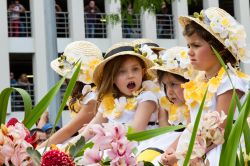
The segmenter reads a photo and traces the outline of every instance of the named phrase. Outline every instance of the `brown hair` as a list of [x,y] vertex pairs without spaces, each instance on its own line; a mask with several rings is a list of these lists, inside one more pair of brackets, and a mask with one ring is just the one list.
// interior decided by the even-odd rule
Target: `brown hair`
[[166,74],[171,75],[177,79],[178,80],[185,83],[185,82],[189,82],[191,80],[184,78],[184,77],[177,74],[172,73],[165,71],[157,70],[157,78],[159,83],[163,82],[162,81],[163,75]]
[[236,60],[229,50],[218,40],[211,34],[201,26],[193,21],[190,22],[190,23],[185,26],[183,33],[184,36],[191,36],[196,33],[199,36],[206,41],[213,47],[216,49],[221,56],[225,64],[230,63],[231,63],[232,66],[235,66],[236,64]]
[[[80,101],[88,94],[82,94],[82,90],[83,88],[86,84],[83,83],[79,81],[76,81],[76,82],[71,94],[71,99],[69,101],[69,108],[73,108],[74,107],[70,107],[75,104],[77,100],[81,100]],[[68,84],[69,83],[69,79],[66,79],[66,83]],[[92,83],[91,86],[93,87]],[[74,111],[73,109],[72,111]]]
[[[139,58],[135,56],[127,55],[124,55],[116,57],[105,64],[103,75],[100,82],[103,82],[99,85],[97,85],[98,96],[98,100],[100,100],[106,95],[110,93],[112,93],[114,97],[117,97],[121,95],[120,91],[119,90],[115,85],[114,83],[114,79],[117,73],[117,72],[123,63],[129,58],[136,58],[140,63],[142,68],[145,68],[145,65],[143,61]],[[145,74],[143,78],[143,80],[145,80],[149,78],[147,74]]]

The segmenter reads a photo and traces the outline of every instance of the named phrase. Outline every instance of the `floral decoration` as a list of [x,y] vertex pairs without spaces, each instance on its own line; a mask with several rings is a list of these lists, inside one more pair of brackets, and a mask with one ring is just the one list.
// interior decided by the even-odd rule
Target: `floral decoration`
[[30,135],[29,131],[27,130],[23,124],[16,119],[12,117],[7,124],[7,125],[2,124],[1,126],[0,135],[0,164],[5,164],[6,166],[13,165],[17,166],[20,165],[28,165],[32,163],[32,161],[29,155],[26,151],[27,148],[35,146],[35,137]]
[[[201,120],[198,130],[193,149],[191,156],[191,163],[193,159],[194,161],[199,162],[200,165],[206,165],[206,161],[204,156],[206,152],[206,149],[212,145],[213,144],[219,145],[224,143],[224,130],[221,126],[227,117],[223,111],[220,112],[216,111],[212,111],[210,110],[206,113],[205,113]],[[185,141],[180,142],[180,145],[179,145],[175,154],[177,158],[178,162],[178,165],[183,165],[188,148],[189,142],[191,138],[193,127],[193,123],[190,123],[187,127],[187,129],[186,129],[181,137],[185,137]]]
[[[132,151],[136,148],[137,143],[128,141],[126,135],[128,129],[123,125],[119,124],[103,124],[103,126],[99,125],[100,124],[96,124],[92,126],[91,131],[94,135],[91,139],[91,140],[94,144],[95,145],[91,148],[86,149],[83,156],[79,158],[78,159],[77,164],[80,165],[100,165],[104,162],[108,162],[110,166],[126,165],[133,166],[137,165],[136,162],[135,156]],[[104,159],[106,158],[107,160]]]

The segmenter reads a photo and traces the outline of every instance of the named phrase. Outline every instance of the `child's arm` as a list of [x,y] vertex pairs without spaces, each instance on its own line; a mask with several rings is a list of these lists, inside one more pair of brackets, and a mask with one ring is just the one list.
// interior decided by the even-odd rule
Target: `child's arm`
[[99,112],[97,112],[97,114],[95,116],[86,127],[82,133],[78,133],[80,134],[76,136],[64,144],[62,148],[64,148],[69,144],[74,144],[83,136],[85,139],[85,141],[89,140],[91,136],[90,130],[92,125],[95,124],[99,124],[108,122],[107,121],[107,119],[103,117],[103,114]]
[[[95,100],[91,100],[85,105],[81,105],[81,109],[77,115],[77,116],[65,126],[55,133],[49,138],[49,141],[48,146],[49,146],[52,144],[57,144],[62,143],[68,139],[73,135],[80,129],[81,129],[83,125],[89,123],[94,116],[94,115],[96,108],[96,102]],[[39,147],[40,148],[45,146],[48,140],[47,139],[45,143],[44,141]]]
[[147,101],[146,101],[139,103],[133,120],[131,126],[134,130],[135,132],[144,131],[147,126],[149,121],[152,114],[157,108],[156,102],[149,100]]
[[170,124],[168,122],[168,112],[162,108],[159,108],[158,118],[159,124],[160,127],[169,126]]

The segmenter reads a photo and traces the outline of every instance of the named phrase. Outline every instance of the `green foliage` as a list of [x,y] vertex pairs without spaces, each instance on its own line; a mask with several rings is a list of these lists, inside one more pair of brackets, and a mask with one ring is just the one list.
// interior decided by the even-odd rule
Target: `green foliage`
[[85,140],[84,137],[82,137],[75,143],[77,144],[72,145],[69,149],[70,156],[74,158],[75,157],[77,156],[80,151],[81,151],[85,144]]
[[168,126],[155,129],[148,130],[140,132],[134,133],[129,133],[126,135],[128,140],[133,141],[131,140],[136,141],[141,141],[152,138],[156,136],[161,135],[165,133],[180,129],[184,128],[186,126],[182,125],[177,125],[179,126]]
[[199,108],[198,113],[196,117],[196,118],[193,129],[192,133],[191,138],[188,149],[185,160],[184,161],[184,166],[187,166],[191,157],[192,151],[194,146],[196,135],[198,130],[199,124],[203,109],[205,100],[206,98],[207,93],[208,89],[206,89],[206,91],[203,97],[201,104]]
[[32,102],[30,97],[27,91],[24,90],[19,88],[7,88],[3,90],[0,95],[0,124],[5,124],[6,117],[7,111],[8,103],[10,96],[13,91],[17,91],[21,96],[23,100],[24,104],[25,117],[27,117],[29,114],[32,108]]
[[33,160],[35,165],[40,165],[41,158],[41,154],[36,150],[32,149],[34,148],[28,147],[26,150],[29,155],[30,155]]

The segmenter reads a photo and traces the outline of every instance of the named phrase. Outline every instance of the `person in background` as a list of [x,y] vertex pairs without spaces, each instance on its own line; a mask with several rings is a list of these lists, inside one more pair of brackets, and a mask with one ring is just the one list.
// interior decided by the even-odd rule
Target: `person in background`
[[11,3],[8,8],[8,12],[11,14],[9,15],[10,21],[10,28],[11,26],[10,31],[11,29],[10,36],[13,37],[18,37],[22,35],[20,34],[24,35],[21,33],[24,33],[24,27],[22,23],[21,22],[20,17],[21,19],[20,14],[25,12],[26,10],[22,4],[20,4],[18,0],[14,0],[16,1],[11,1]]
[[87,37],[89,38],[93,38],[95,37],[95,33],[96,25],[95,25],[98,21],[98,14],[96,14],[101,12],[99,8],[96,5],[94,0],[90,0],[88,5],[84,8],[84,12],[86,13],[85,18],[87,26],[86,27],[87,33]]
[[12,72],[10,72],[10,84],[11,86],[17,84],[17,82],[15,78],[14,77],[14,73]]

